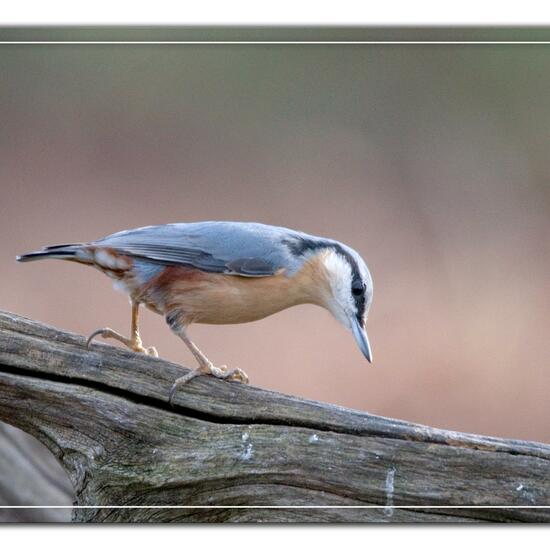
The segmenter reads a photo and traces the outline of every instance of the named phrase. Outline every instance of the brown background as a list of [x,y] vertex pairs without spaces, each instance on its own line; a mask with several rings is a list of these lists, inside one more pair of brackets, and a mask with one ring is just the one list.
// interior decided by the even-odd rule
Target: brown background
[[[363,359],[351,336],[322,309],[304,305],[249,325],[192,327],[191,335],[212,359],[247,370],[254,385],[385,415],[451,429],[550,442],[548,422],[550,381],[549,306],[550,49],[540,46],[185,46],[3,46],[0,58],[0,281],[0,307],[84,334],[106,325],[128,333],[129,307],[125,296],[112,290],[110,281],[93,270],[62,262],[16,264],[15,255],[47,244],[95,239],[118,230],[157,223],[219,219],[257,221],[286,226],[339,239],[359,250],[371,269],[376,290],[368,326],[375,361],[372,367]],[[144,344],[157,346],[162,357],[191,366],[193,359],[160,317],[146,311],[141,321]]]

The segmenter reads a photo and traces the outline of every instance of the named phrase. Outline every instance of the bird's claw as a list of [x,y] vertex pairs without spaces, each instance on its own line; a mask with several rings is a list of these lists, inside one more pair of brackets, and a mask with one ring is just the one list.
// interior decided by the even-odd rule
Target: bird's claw
[[152,346],[147,348],[142,347],[141,338],[133,339],[127,338],[107,327],[95,331],[87,338],[85,346],[88,350],[89,349],[94,338],[100,336],[106,339],[114,339],[120,342],[133,351],[137,353],[142,353],[146,355],[158,358],[159,355],[155,347]]
[[197,376],[205,375],[209,375],[222,380],[241,382],[242,383],[249,384],[249,379],[246,373],[238,367],[229,371],[227,365],[215,366],[210,363],[191,371],[185,375],[177,379],[172,386],[169,393],[169,401],[170,405],[173,405],[173,399],[178,388],[184,385]]
[[153,357],[158,358],[159,356],[158,352],[156,348],[152,346],[148,347],[149,348],[144,349],[144,353],[148,355]]
[[90,334],[86,341],[85,346],[88,349],[90,349],[91,343],[97,336],[102,336],[103,338],[107,338],[111,337],[113,332],[115,332],[108,328],[100,328],[102,329],[97,329],[97,330]]
[[245,384],[249,384],[249,378],[247,374],[240,368],[236,368],[228,372],[228,367],[225,365],[223,365],[219,368],[223,370],[224,375],[222,378],[232,381],[237,381]]

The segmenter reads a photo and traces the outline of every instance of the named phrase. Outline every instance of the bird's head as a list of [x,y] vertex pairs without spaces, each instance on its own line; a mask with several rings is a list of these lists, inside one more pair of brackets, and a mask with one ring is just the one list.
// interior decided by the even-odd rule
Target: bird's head
[[373,295],[373,284],[368,268],[359,254],[352,249],[340,243],[336,243],[323,251],[321,256],[329,291],[325,293],[322,305],[332,313],[337,320],[352,332],[357,343],[363,354],[372,363],[372,353],[366,330],[366,322]]

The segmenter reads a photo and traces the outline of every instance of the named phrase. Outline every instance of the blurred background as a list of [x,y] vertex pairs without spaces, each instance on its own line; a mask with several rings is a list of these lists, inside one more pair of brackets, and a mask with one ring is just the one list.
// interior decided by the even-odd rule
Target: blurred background
[[[300,306],[252,324],[228,326],[193,325],[190,335],[213,361],[244,369],[256,386],[442,428],[550,443],[549,235],[550,223],[550,51],[547,46],[445,46],[259,45],[2,46],[0,58],[0,188],[0,307],[83,335],[105,325],[128,334],[131,314],[126,296],[113,290],[110,280],[92,269],[57,261],[21,265],[14,256],[49,244],[91,240],[127,228],[180,221],[241,220],[281,225],[341,240],[364,256],[374,279],[374,300],[367,326],[374,354],[373,367],[364,360],[352,337],[320,307]],[[163,358],[194,367],[193,358],[160,317],[145,311],[141,320],[144,345],[155,345]]]

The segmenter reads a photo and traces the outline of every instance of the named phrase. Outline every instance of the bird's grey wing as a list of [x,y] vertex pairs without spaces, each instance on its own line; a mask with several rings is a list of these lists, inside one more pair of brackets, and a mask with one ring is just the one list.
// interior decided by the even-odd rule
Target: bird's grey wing
[[174,224],[146,227],[114,234],[91,244],[109,247],[129,255],[169,265],[186,265],[205,271],[252,277],[263,277],[273,275],[282,269],[294,270],[295,259],[283,242],[285,234],[282,229],[258,224],[247,224],[235,222],[200,222],[202,223]]

